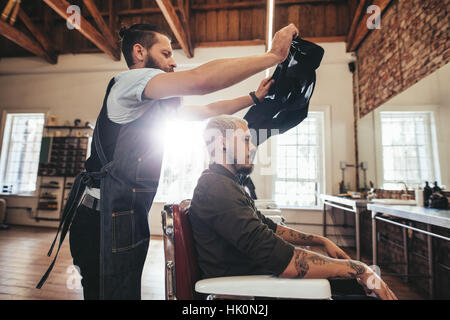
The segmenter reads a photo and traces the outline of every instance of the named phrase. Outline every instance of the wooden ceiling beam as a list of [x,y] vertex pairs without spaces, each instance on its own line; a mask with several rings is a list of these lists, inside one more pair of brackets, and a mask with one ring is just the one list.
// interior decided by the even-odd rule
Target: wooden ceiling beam
[[[212,4],[190,5],[190,10],[195,11],[229,10],[236,9],[252,8],[265,7],[267,3],[263,0],[261,1],[247,1],[231,3],[220,3]],[[345,3],[346,0],[277,0],[275,2],[275,6],[294,5],[302,5],[300,4],[311,5],[309,4],[317,5],[336,4]],[[153,14],[161,13],[161,8],[143,8],[141,9],[129,9],[121,10],[117,11],[117,15],[122,16],[130,15]],[[174,7],[175,11],[182,11],[178,5]],[[103,16],[107,16],[110,14],[105,11],[100,13]]]
[[[96,5],[93,0],[83,0],[83,2],[89,11],[95,22],[96,22],[97,26],[101,33],[108,42],[108,43],[112,48],[114,51],[116,56],[118,55],[117,54],[120,50],[118,46],[117,41],[113,35],[110,29],[101,15]],[[120,58],[120,54],[119,52],[119,56]]]
[[[356,30],[354,31],[354,35],[347,43],[347,51],[350,52],[357,50],[360,45],[364,40],[371,30],[367,26],[367,19],[368,15],[366,12],[368,5],[363,8],[364,11],[359,21]],[[371,4],[380,7],[381,15],[393,0],[373,0]]]
[[[243,2],[227,3],[206,4],[196,5],[192,5],[190,10],[197,11],[223,10],[232,9],[242,9],[251,8],[266,7],[266,1],[241,1]],[[275,6],[294,5],[318,5],[335,4],[344,3],[345,0],[293,0],[275,0]]]
[[155,0],[161,10],[172,31],[180,45],[183,50],[188,58],[193,58],[193,52],[189,50],[193,46],[188,42],[188,38],[187,34],[188,30],[185,29],[176,12],[170,0]]
[[109,10],[108,14],[109,20],[109,26],[110,30],[115,34],[118,26],[118,20],[117,9],[113,2],[113,0],[108,0],[108,4]]
[[[95,45],[102,51],[106,54],[110,56],[113,60],[118,61],[120,60],[120,51],[114,50],[100,33],[82,16],[80,16],[80,27],[78,31],[83,35]],[[42,0],[59,15],[66,20],[71,16],[67,13],[67,9],[71,4],[64,0]]]
[[36,27],[36,26],[31,20],[27,14],[20,8],[18,14],[19,19],[23,22],[26,27],[40,44],[50,57],[51,63],[56,64],[57,62],[57,55],[52,44],[50,39],[45,32]]
[[367,9],[369,0],[360,0],[351,23],[347,38],[347,45],[348,45],[353,41],[359,22],[360,21],[362,16],[365,15],[366,9]]
[[182,23],[185,31],[186,31],[187,41],[189,51],[193,56],[194,49],[191,37],[190,26],[190,0],[177,0],[177,4],[179,9],[181,20]]
[[[116,14],[119,16],[135,15],[152,14],[161,14],[161,10],[158,6],[158,8],[150,8],[134,9],[116,10]],[[108,16],[109,12],[104,11],[100,13],[103,16]],[[180,11],[179,7],[174,7],[175,11]]]
[[44,49],[41,46],[37,41],[30,37],[26,34],[4,21],[0,19],[0,34],[11,41],[30,52],[44,59],[52,64],[56,64],[57,60],[55,55],[51,55]]
[[[266,44],[265,40],[257,39],[253,40],[248,40],[226,41],[220,41],[200,42],[196,43],[196,47],[199,48],[220,47],[237,46],[251,46],[264,45]],[[345,36],[330,36],[328,37],[307,37],[303,38],[304,40],[316,43],[333,42],[344,42],[346,38]]]

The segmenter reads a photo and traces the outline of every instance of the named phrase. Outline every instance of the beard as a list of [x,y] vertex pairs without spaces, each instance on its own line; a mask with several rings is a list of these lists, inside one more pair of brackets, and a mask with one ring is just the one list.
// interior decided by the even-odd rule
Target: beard
[[165,68],[160,65],[149,55],[147,55],[147,59],[145,64],[145,68],[151,68],[158,69],[162,70],[166,72],[174,72],[174,68]]
[[235,170],[237,175],[247,176],[251,174],[252,173],[254,169],[254,165],[253,164],[244,166],[239,166],[235,164],[233,167]]
[[147,55],[147,59],[145,64],[145,68],[153,68],[160,69],[156,62],[154,61],[150,55]]

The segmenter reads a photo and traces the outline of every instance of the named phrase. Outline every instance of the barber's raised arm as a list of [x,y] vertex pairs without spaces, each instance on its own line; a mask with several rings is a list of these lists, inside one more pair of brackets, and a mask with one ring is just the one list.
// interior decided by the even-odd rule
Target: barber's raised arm
[[297,29],[292,23],[290,25],[278,31],[274,36],[272,49],[268,52],[263,54],[239,58],[220,59],[209,62],[191,70],[161,74],[154,77],[149,81],[144,90],[144,97],[152,99],[160,99],[175,96],[198,95],[206,94],[229,87],[281,62],[287,57],[292,39],[299,33]]

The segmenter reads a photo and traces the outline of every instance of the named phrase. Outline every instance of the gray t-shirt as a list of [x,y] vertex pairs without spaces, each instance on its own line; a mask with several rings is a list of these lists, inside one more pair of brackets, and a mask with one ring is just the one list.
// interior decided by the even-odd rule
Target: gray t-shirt
[[[119,124],[125,124],[133,121],[137,119],[145,113],[145,111],[157,104],[161,103],[161,100],[143,99],[142,94],[148,82],[155,76],[165,72],[159,69],[147,68],[141,68],[124,71],[118,74],[114,77],[115,83],[111,90],[107,100],[107,110],[108,118],[112,121]],[[94,188],[86,188],[86,193],[100,200],[100,189]]]

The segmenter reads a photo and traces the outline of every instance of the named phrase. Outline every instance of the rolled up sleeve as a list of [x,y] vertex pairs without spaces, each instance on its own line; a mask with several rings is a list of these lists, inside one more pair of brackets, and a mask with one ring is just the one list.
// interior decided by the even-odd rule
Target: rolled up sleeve
[[164,71],[158,69],[148,68],[141,68],[127,71],[119,74],[116,78],[116,84],[114,89],[114,93],[117,100],[119,104],[123,107],[133,108],[140,105],[138,104],[143,101],[142,96],[145,88],[149,81],[155,76],[159,74],[164,73]]

